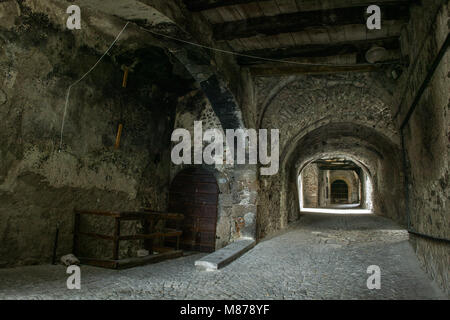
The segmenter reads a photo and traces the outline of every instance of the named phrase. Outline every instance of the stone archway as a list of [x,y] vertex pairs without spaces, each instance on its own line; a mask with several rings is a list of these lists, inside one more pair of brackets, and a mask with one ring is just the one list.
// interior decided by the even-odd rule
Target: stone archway
[[331,183],[330,193],[331,197],[331,203],[334,204],[348,204],[349,202],[349,190],[351,187],[345,181],[340,179],[337,179]]
[[[304,165],[324,154],[342,154],[350,157],[360,168],[365,168],[360,181],[368,188],[367,192],[375,195],[373,205],[371,199],[359,199],[370,209],[399,221],[403,222],[403,195],[399,136],[391,114],[391,97],[375,79],[377,77],[369,74],[338,74],[340,75],[302,76],[288,79],[276,88],[269,99],[263,99],[265,93],[276,85],[275,79],[260,80],[261,105],[260,106],[260,128],[280,128],[280,175],[277,179],[270,177],[261,177],[261,185],[259,197],[261,205],[257,208],[260,219],[259,236],[263,236],[272,230],[282,229],[291,221],[298,219],[299,211],[298,176]],[[384,191],[391,189],[390,193]]]
[[331,173],[330,181],[331,185],[336,181],[340,180],[345,182],[348,188],[348,204],[352,204],[359,203],[361,195],[360,196],[361,186],[361,176],[356,171],[352,171],[335,171]]
[[[305,135],[296,145],[283,164],[285,183],[282,190],[290,196],[280,203],[281,211],[285,213],[288,221],[296,220],[298,213],[296,202],[292,195],[297,195],[297,182],[291,177],[297,177],[305,165],[316,159],[324,157],[337,156],[349,159],[362,169],[362,174],[359,178],[363,184],[363,188],[369,188],[363,195],[362,203],[369,209],[373,208],[375,212],[399,219],[401,221],[403,203],[397,199],[403,199],[402,180],[400,173],[400,159],[395,145],[373,129],[349,123],[333,123],[321,127]],[[373,197],[367,195],[373,190]]]
[[[295,167],[296,168],[294,172],[298,177],[296,185],[299,203],[300,213],[305,209],[320,208],[326,208],[332,205],[330,194],[330,187],[333,182],[337,180],[344,180],[349,188],[349,196],[348,201],[352,204],[352,208],[356,208],[372,212],[373,208],[374,189],[373,186],[376,182],[372,173],[376,170],[372,163],[366,159],[356,159],[361,154],[355,153],[345,152],[330,151],[320,152],[304,159],[299,159]],[[355,167],[355,171],[349,170],[321,170],[316,162],[325,159],[331,159],[333,158],[340,158],[353,163]],[[310,197],[312,196],[305,190],[312,187],[316,190],[314,190],[315,205],[309,206],[311,202],[306,199],[305,194]],[[305,174],[308,175],[314,174],[316,176],[313,187],[308,181],[304,181]],[[295,186],[291,185],[286,186],[286,190],[291,190]],[[289,216],[290,221],[295,220],[294,216]],[[368,163],[368,167],[365,163]]]

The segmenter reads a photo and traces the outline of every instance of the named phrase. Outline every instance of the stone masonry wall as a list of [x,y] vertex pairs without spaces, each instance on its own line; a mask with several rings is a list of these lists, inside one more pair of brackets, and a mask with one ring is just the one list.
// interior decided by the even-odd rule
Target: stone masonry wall
[[361,160],[366,167],[370,169],[370,177],[377,195],[375,203],[376,213],[387,216],[401,223],[405,221],[402,183],[400,141],[398,131],[392,116],[393,90],[389,86],[390,81],[382,73],[360,74],[349,73],[332,75],[302,75],[287,77],[259,78],[255,79],[259,128],[280,129],[280,172],[274,177],[260,177],[261,185],[258,204],[259,228],[258,234],[262,237],[276,230],[286,227],[288,222],[298,219],[299,213],[297,184],[295,180],[301,167],[311,161],[319,159],[321,155],[340,155]]
[[[410,25],[404,30],[402,50],[410,56],[411,64],[404,76],[399,106],[397,112],[399,126],[404,125],[403,131],[407,179],[409,227],[414,231],[438,238],[450,239],[450,217],[449,213],[450,185],[450,112],[450,55],[448,49],[440,61],[408,121],[407,115],[428,73],[449,33],[450,22],[448,1],[427,1],[424,5],[412,8]],[[449,243],[420,237],[412,236],[412,240],[420,261],[425,269],[439,284],[446,292],[450,292],[449,264],[450,258]]]
[[[178,92],[166,92],[160,88],[169,83],[176,83],[188,87],[184,80],[172,75],[172,68],[163,51],[150,50],[145,54],[146,64],[138,63],[130,74],[126,93],[121,88],[123,72],[120,68],[123,56],[114,49],[89,76],[72,89],[66,120],[62,151],[59,150],[59,139],[67,87],[83,75],[100,57],[99,53],[87,47],[77,46],[72,33],[55,30],[45,16],[34,14],[15,2],[0,3],[0,16],[9,18],[11,23],[0,24],[0,120],[2,127],[0,134],[0,250],[0,266],[43,263],[51,262],[56,227],[60,227],[57,256],[72,252],[73,208],[108,210],[134,210],[146,205],[161,211],[166,208],[170,158],[169,142],[174,120]],[[102,243],[89,242],[82,245],[83,254],[93,254],[110,257],[110,248]],[[120,248],[121,257],[133,255],[137,244],[125,243]],[[124,124],[120,148],[116,151],[113,147],[119,122]],[[92,220],[91,227],[106,234],[111,230],[111,225]],[[132,50],[126,53],[126,58],[138,59],[137,54]],[[139,226],[124,226],[131,231]]]
[[[201,165],[206,169],[212,172],[216,178],[220,192],[219,194],[218,213],[216,229],[216,249],[220,249],[228,244],[241,237],[255,237],[255,232],[253,229],[256,223],[256,210],[257,188],[255,168],[251,166],[231,165],[224,164],[220,165]],[[202,121],[202,127],[203,133],[209,129],[219,129],[224,135],[224,130],[210,103],[201,91],[196,90],[179,99],[176,116],[175,128],[183,128],[188,130],[191,135],[193,146],[194,128],[194,121]],[[171,180],[188,165],[177,165],[171,164]],[[204,146],[209,145],[205,141]]]
[[318,208],[318,203],[319,181],[318,182],[319,174],[319,170],[316,164],[308,164],[302,172],[302,176],[303,180],[302,179],[303,195],[303,206],[307,208]]

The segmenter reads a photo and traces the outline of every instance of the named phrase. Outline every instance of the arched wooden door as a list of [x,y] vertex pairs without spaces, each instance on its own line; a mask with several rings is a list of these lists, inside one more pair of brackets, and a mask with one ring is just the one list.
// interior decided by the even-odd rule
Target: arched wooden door
[[169,212],[181,213],[185,215],[182,225],[183,234],[180,240],[180,247],[185,250],[199,251],[204,252],[213,252],[215,248],[218,197],[219,191],[216,180],[213,174],[201,168],[189,168],[180,172],[174,179],[170,187],[169,202]]
[[342,180],[335,180],[331,185],[331,197],[332,203],[348,203],[349,197],[348,190],[348,186],[346,182]]

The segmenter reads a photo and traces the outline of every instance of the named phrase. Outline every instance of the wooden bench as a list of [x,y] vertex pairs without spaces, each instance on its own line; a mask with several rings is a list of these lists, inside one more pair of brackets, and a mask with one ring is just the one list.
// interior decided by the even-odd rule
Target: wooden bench
[[[126,268],[151,263],[158,262],[163,260],[182,256],[182,252],[179,248],[179,243],[182,232],[179,227],[180,223],[184,218],[183,214],[159,212],[146,208],[139,212],[117,212],[103,211],[81,210],[74,210],[75,215],[73,243],[73,252],[79,259],[81,263],[102,267],[116,269]],[[78,257],[80,236],[84,236],[102,240],[113,241],[112,259],[102,259],[82,257]],[[113,235],[106,235],[89,232],[84,232],[80,230],[81,215],[100,216],[114,218],[114,230]],[[144,248],[149,251],[149,256],[123,259],[119,259],[119,242],[128,240],[144,240]],[[143,234],[121,235],[121,221],[140,221],[143,223]],[[153,239],[162,239],[162,244],[166,238],[176,238],[176,244],[175,248],[161,247],[153,247]],[[175,222],[176,228],[165,228],[159,231],[154,231],[158,221],[170,220]],[[153,254],[156,250],[159,254]]]

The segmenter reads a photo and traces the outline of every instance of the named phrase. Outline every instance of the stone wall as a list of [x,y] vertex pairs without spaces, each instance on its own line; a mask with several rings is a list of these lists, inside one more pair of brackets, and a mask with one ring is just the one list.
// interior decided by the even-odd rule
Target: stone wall
[[[43,15],[35,14],[15,1],[0,3],[0,17],[7,16],[11,23],[0,24],[0,120],[2,124],[0,137],[0,266],[51,262],[55,231],[58,226],[60,231],[57,255],[62,255],[72,252],[73,208],[111,210],[133,210],[145,205],[162,211],[166,208],[170,169],[169,141],[174,122],[177,97],[184,94],[191,82],[173,74],[173,67],[162,50],[150,48],[141,51],[118,46],[112,50],[90,75],[72,89],[66,117],[62,149],[59,150],[60,132],[67,88],[84,74],[100,57],[100,52],[80,45],[71,32],[58,31]],[[91,242],[83,245],[84,253],[110,256],[107,246]],[[130,73],[127,90],[121,89],[123,72],[121,65],[136,62]],[[119,122],[124,125],[120,148],[114,151],[114,143]],[[122,257],[134,254],[135,244],[124,242],[121,252]],[[106,233],[112,229],[110,225],[93,220],[93,227]],[[161,87],[170,88],[171,92],[165,91]]]
[[[399,136],[391,115],[390,106],[393,98],[391,93],[383,88],[379,82],[379,75],[370,73],[354,74],[349,73],[336,75],[301,75],[284,79],[274,78],[258,78],[255,82],[257,89],[258,108],[261,128],[280,128],[280,151],[285,151],[287,144],[306,128],[313,127],[321,120],[329,118],[336,122],[352,122],[370,127],[382,132],[394,142],[399,143]],[[275,88],[277,89],[269,99],[268,94]]]
[[326,197],[327,193],[326,188],[328,188],[328,192],[330,192],[332,183],[337,180],[344,180],[347,184],[349,193],[348,202],[354,204],[360,201],[359,195],[360,189],[360,185],[358,176],[355,171],[345,170],[320,170],[316,164],[312,163],[306,166],[302,171],[300,176],[302,180],[301,181],[303,201],[303,208],[311,208],[326,207],[331,204],[331,197]]
[[301,174],[302,179],[303,197],[303,206],[306,208],[317,208],[318,206],[319,183],[318,178],[319,180],[319,170],[317,164],[309,164],[304,169]]
[[[411,62],[410,66],[403,76],[403,86],[400,92],[397,113],[397,122],[401,126],[404,141],[405,167],[407,175],[407,184],[409,229],[436,238],[450,239],[450,217],[449,213],[450,183],[450,130],[449,114],[450,98],[450,56],[448,51],[439,59],[438,55],[449,34],[449,8],[448,1],[427,1],[426,5],[414,7],[411,11],[411,20],[403,35],[402,50],[409,55]],[[450,287],[448,267],[449,257],[449,243],[415,236],[413,242],[420,261],[431,276],[449,293]],[[431,73],[433,65],[437,68]],[[421,88],[425,89],[421,95]]]
[[[216,231],[216,249],[220,249],[228,244],[241,237],[255,237],[256,213],[257,188],[256,166],[244,165],[228,165],[224,163],[220,165],[202,165],[202,167],[211,172],[216,178],[220,193],[219,194],[218,213]],[[179,99],[176,115],[175,128],[182,128],[187,129],[190,133],[193,146],[194,132],[194,121],[202,121],[202,127],[203,133],[210,129],[219,129],[224,135],[224,130],[208,99],[204,95],[201,91],[196,90]],[[171,164],[171,181],[182,170],[188,166],[187,164],[177,165]],[[208,142],[204,142],[202,146],[207,146]]]
[[330,199],[329,188],[329,179],[330,171],[328,170],[319,170],[319,180],[318,178],[319,186],[319,206],[322,207],[327,207],[329,204]]

